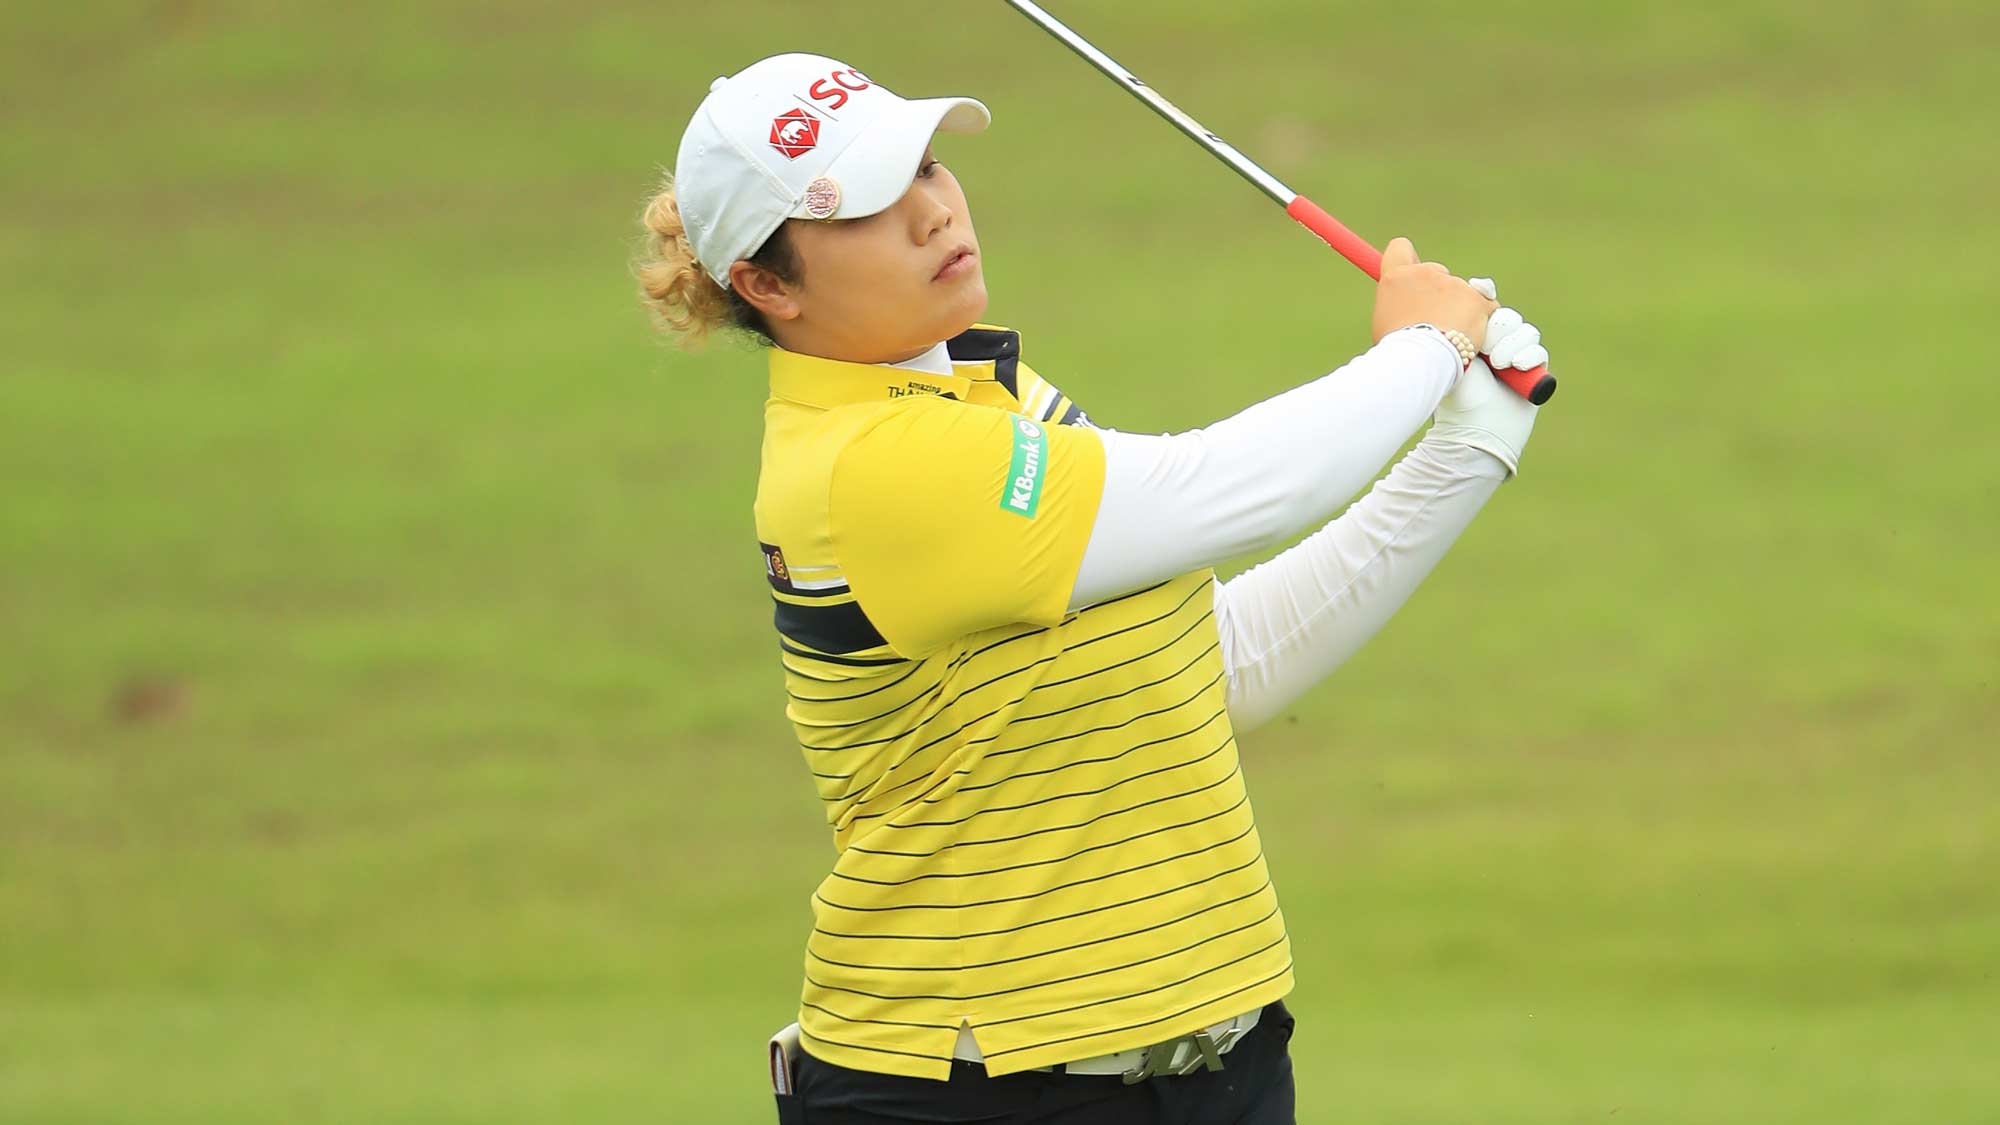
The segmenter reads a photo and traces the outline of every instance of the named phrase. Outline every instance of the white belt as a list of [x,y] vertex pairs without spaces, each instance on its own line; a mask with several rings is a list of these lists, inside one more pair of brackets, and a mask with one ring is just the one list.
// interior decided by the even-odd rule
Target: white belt
[[[1072,1061],[1059,1065],[1063,1073],[1074,1075],[1124,1075],[1128,1085],[1157,1074],[1190,1074],[1204,1066],[1221,1070],[1219,1062],[1213,1062],[1234,1047],[1259,1021],[1261,1008],[1244,1013],[1163,1043]],[[968,1029],[961,1028],[953,1056],[963,1061],[982,1062],[983,1056]],[[1036,1068],[1050,1072],[1058,1067]]]

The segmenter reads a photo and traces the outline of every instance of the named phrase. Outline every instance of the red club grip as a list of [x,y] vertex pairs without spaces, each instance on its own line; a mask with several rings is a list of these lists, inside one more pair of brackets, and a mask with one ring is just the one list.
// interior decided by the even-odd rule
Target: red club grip
[[[1373,279],[1380,281],[1381,253],[1335,218],[1301,194],[1287,206],[1287,213],[1298,222],[1319,236],[1331,247]],[[1540,405],[1552,397],[1556,387],[1556,381],[1544,365],[1525,371],[1514,368],[1496,369],[1494,374],[1505,384],[1535,405]]]

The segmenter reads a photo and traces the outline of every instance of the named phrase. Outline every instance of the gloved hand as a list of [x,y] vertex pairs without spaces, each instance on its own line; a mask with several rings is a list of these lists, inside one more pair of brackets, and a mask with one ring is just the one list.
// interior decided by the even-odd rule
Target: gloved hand
[[[1480,350],[1490,361],[1492,367],[1529,370],[1547,363],[1549,354],[1540,344],[1540,331],[1511,308],[1501,307],[1489,316],[1484,340],[1480,342]],[[1467,284],[1491,300],[1497,301],[1497,287],[1490,278],[1472,278]]]
[[[1520,456],[1531,434],[1538,409],[1499,382],[1484,358],[1475,358],[1440,404],[1435,415],[1435,424],[1425,439],[1436,438],[1481,449],[1504,463],[1510,477],[1517,472]],[[1539,331],[1512,309],[1502,307],[1489,317],[1485,348],[1495,365],[1530,369],[1548,361],[1547,351],[1540,344]],[[1468,283],[1493,300],[1498,298],[1491,279],[1473,279]]]

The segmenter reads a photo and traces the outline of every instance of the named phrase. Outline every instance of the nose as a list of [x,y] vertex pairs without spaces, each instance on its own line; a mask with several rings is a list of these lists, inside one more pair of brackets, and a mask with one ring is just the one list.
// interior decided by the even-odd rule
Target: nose
[[925,245],[937,234],[950,228],[953,221],[952,209],[920,183],[912,187],[910,194],[914,201],[913,214],[913,233],[919,245]]

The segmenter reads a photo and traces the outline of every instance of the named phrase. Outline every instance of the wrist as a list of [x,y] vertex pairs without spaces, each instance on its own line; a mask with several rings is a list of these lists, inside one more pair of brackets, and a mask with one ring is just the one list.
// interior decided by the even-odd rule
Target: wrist
[[1517,472],[1522,452],[1531,434],[1538,411],[1524,399],[1507,390],[1493,375],[1484,360],[1475,359],[1453,394],[1441,401],[1435,413],[1435,423],[1426,439],[1478,449],[1497,459],[1510,476]]
[[1471,475],[1497,475],[1497,479],[1506,480],[1517,474],[1522,450],[1505,437],[1486,428],[1438,419],[1419,443],[1442,450],[1463,450],[1476,459],[1478,464],[1499,469],[1499,473],[1475,472]]
[[1425,329],[1440,336],[1454,351],[1458,357],[1461,372],[1469,367],[1472,361],[1479,353],[1470,336],[1458,329],[1443,327],[1430,322],[1423,322],[1407,326],[1412,329]]
[[1444,393],[1449,393],[1458,383],[1467,369],[1466,361],[1461,357],[1458,347],[1450,338],[1449,330],[1430,322],[1418,322],[1396,330],[1383,337],[1384,342],[1397,335],[1405,335],[1409,338],[1429,341],[1429,346],[1449,357],[1449,366],[1441,369],[1445,374]]
[[[1435,341],[1451,351],[1455,358],[1459,356],[1459,347],[1452,339],[1453,331],[1432,322],[1419,322],[1402,327],[1389,335],[1405,333]],[[1465,363],[1461,358],[1457,370],[1464,370]]]

